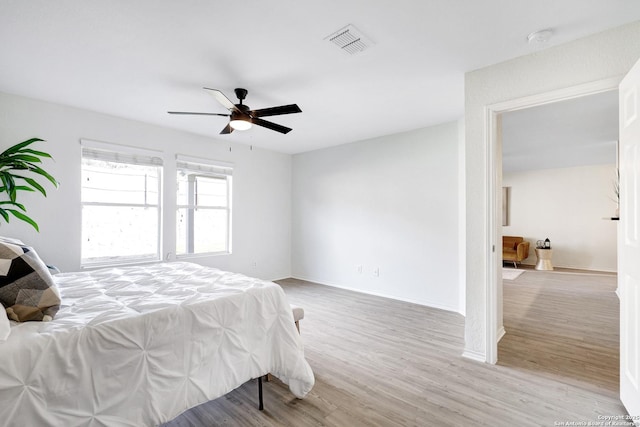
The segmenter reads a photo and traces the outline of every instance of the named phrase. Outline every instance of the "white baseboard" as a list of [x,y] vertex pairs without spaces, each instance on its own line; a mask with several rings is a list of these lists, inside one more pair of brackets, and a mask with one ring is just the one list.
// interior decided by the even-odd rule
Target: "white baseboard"
[[[554,268],[560,268],[572,270],[580,270],[584,272],[583,274],[589,274],[589,272],[600,273],[606,273],[617,274],[617,269],[612,270],[608,269],[601,269],[590,267],[579,266],[563,265],[558,265],[553,263]],[[535,267],[536,263],[527,263],[523,262],[519,264],[521,265],[531,267]]]
[[[467,349],[463,351],[462,357],[484,363],[487,363],[486,355],[480,352],[472,350],[467,350]],[[503,325],[497,330],[497,343],[503,338],[506,333]]]
[[479,362],[484,363],[486,363],[486,357],[484,353],[476,352],[478,351],[469,350],[465,350],[462,355],[462,357]]
[[311,282],[322,285],[351,291],[366,294],[410,303],[414,304],[443,310],[453,312],[460,314],[460,310],[456,307],[452,307],[428,301],[422,301],[399,297],[382,293],[369,291],[325,282],[321,282],[313,279],[299,276],[291,276],[295,279]]

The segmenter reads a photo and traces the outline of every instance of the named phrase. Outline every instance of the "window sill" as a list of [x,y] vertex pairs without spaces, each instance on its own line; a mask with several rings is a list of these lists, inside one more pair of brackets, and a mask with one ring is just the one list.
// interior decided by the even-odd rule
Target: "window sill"
[[189,254],[183,254],[177,255],[175,256],[175,260],[180,260],[195,259],[202,258],[215,257],[231,255],[231,252],[223,251],[225,252],[211,252],[207,253]]
[[158,263],[162,261],[159,257],[156,259],[148,259],[126,260],[114,260],[97,262],[93,262],[81,264],[80,269],[85,270],[102,268],[111,267],[119,267],[141,265],[146,265]]

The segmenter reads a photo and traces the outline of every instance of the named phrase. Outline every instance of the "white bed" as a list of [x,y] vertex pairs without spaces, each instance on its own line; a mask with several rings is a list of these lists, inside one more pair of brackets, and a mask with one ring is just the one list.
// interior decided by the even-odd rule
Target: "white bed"
[[187,409],[225,394],[249,380],[270,373],[286,383],[295,396],[303,398],[315,384],[313,374],[304,357],[302,345],[294,324],[290,307],[282,289],[276,284],[194,264],[175,262],[148,266],[105,269],[88,272],[57,274],[54,278],[62,296],[62,306],[52,322],[11,322],[11,332],[7,340],[0,343],[0,421],[4,426],[149,426],[169,421]]

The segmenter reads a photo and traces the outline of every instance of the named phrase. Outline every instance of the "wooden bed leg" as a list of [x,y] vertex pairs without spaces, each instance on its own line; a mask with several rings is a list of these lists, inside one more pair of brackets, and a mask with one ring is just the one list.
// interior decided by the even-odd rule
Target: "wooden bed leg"
[[262,379],[262,377],[261,375],[258,379],[258,383],[259,403],[259,410],[261,411],[264,409],[263,400]]

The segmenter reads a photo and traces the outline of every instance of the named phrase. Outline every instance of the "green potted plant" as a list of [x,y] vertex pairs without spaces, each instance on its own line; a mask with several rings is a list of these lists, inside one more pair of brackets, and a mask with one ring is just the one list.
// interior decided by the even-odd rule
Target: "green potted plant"
[[0,201],[0,217],[8,223],[11,216],[28,223],[39,231],[37,223],[27,215],[25,206],[17,201],[19,192],[25,191],[30,192],[36,191],[47,197],[46,189],[35,178],[39,176],[45,178],[57,188],[58,182],[51,175],[39,166],[44,158],[53,158],[48,153],[27,148],[35,142],[45,141],[38,138],[32,138],[15,145],[0,153],[0,194],[4,194],[8,200]]

